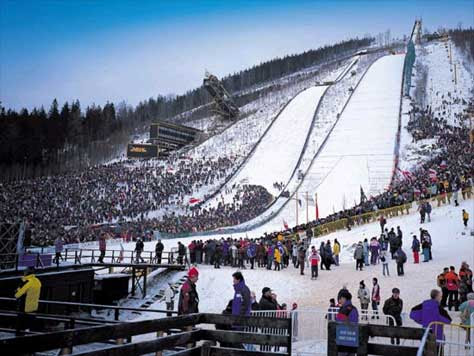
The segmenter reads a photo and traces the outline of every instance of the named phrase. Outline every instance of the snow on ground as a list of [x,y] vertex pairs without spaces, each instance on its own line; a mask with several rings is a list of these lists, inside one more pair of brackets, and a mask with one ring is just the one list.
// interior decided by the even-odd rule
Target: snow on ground
[[[466,261],[472,265],[474,260],[474,237],[469,236],[469,230],[463,228],[460,210],[465,209],[472,211],[474,207],[474,200],[460,202],[459,208],[452,205],[433,209],[431,222],[419,225],[419,217],[414,207],[411,214],[388,219],[388,228],[400,226],[403,232],[403,247],[408,257],[408,261],[405,265],[405,277],[396,276],[396,264],[391,260],[389,264],[390,277],[383,277],[381,264],[367,267],[362,271],[356,271],[353,256],[353,245],[357,242],[381,234],[378,222],[354,228],[350,231],[340,231],[312,240],[316,247],[322,241],[338,239],[342,247],[340,267],[332,266],[331,271],[319,271],[318,280],[310,280],[310,269],[306,267],[304,276],[300,275],[298,270],[291,266],[279,272],[260,269],[242,271],[249,287],[260,298],[262,288],[267,286],[273,289],[278,296],[279,303],[298,303],[299,308],[327,308],[330,298],[336,297],[337,293],[344,283],[355,296],[360,281],[364,280],[369,287],[373,277],[378,277],[381,288],[382,301],[390,296],[391,288],[398,287],[401,291],[401,297],[404,301],[405,313],[411,307],[427,298],[431,289],[436,288],[436,276],[441,272],[443,267],[453,265],[458,269],[462,261]],[[200,301],[200,310],[204,312],[221,312],[233,295],[232,274],[236,269],[228,267],[216,269],[210,266],[199,265],[200,276],[197,285]],[[410,248],[413,234],[418,234],[421,226],[431,233],[433,244],[433,260],[427,263],[414,264]],[[165,251],[176,245],[177,240],[164,240]],[[160,309],[164,308],[164,303],[154,303],[151,308]],[[155,242],[147,242],[145,249],[152,250]],[[470,228],[474,229],[474,225],[471,218]],[[190,239],[180,239],[186,244]],[[359,308],[359,302],[355,297],[355,303]],[[154,317],[150,314],[142,317]]]
[[[287,183],[295,167],[305,141],[295,140],[289,145],[289,138],[300,137],[306,137],[315,111],[321,97],[327,86],[313,86],[320,81],[325,81],[337,78],[351,66],[346,64],[331,71],[320,73],[310,81],[306,81],[306,86],[300,86],[299,94],[294,93],[293,98],[289,98],[284,104],[288,103],[287,107],[275,118],[272,125],[256,148],[252,155],[241,169],[229,182],[223,192],[224,201],[233,198],[232,192],[225,194],[235,183],[241,183],[263,185],[272,195],[277,195],[281,192],[272,185],[276,182]],[[224,137],[224,148],[230,143],[233,148],[245,148],[247,142],[243,141],[239,136],[247,136],[256,130],[233,130],[230,134],[234,136]],[[265,106],[260,105],[258,111],[265,110]],[[273,175],[268,174],[270,168]],[[267,155],[271,152],[271,156]]]
[[469,67],[473,64],[467,60],[462,52],[450,41],[445,42],[437,41],[428,44],[419,49],[416,54],[418,59],[428,67],[427,89],[426,94],[428,103],[431,105],[433,112],[437,112],[448,120],[448,124],[455,125],[459,125],[460,123],[456,116],[464,110],[465,106],[462,102],[447,105],[444,101],[452,101],[448,96],[454,97],[469,98],[474,82],[474,73],[469,73]]
[[282,182],[286,185],[296,165],[304,143],[302,138],[306,136],[311,124],[317,105],[327,86],[317,86],[305,90],[295,97],[283,111],[268,133],[260,143],[253,155],[243,169],[231,180],[230,184],[246,181],[250,184],[260,185],[265,187],[268,191],[274,195],[278,195],[279,191],[272,186],[276,182]]
[[[313,106],[306,108],[297,108],[302,105],[296,96],[277,118],[278,125],[272,126],[267,134],[243,167],[230,181],[219,197],[211,204],[221,200],[227,200],[232,199],[233,195],[231,187],[235,184],[243,183],[256,184],[262,184],[275,195],[280,195],[280,189],[273,186],[275,182],[282,184],[292,194],[299,183],[298,174],[291,175],[297,167],[302,172],[306,171],[315,153],[320,146],[337,119],[337,114],[342,108],[349,95],[349,88],[354,86],[359,80],[368,65],[366,57],[361,63],[360,56],[355,56],[346,66],[338,68],[334,73],[329,73],[324,80],[332,78],[338,82],[330,87],[323,86],[315,88],[321,88],[318,100],[312,102]],[[254,225],[274,214],[275,210],[287,203],[287,198],[279,197],[266,213],[246,223],[239,225],[240,227]],[[297,126],[298,130],[294,130],[294,126],[287,120],[293,115],[302,109],[307,111],[307,122],[300,122],[307,127]],[[288,133],[291,129],[291,137],[305,137],[305,140],[295,140],[288,143]],[[273,159],[268,159],[268,152],[272,152]],[[307,90],[298,95],[301,96],[306,95]],[[289,166],[282,165],[291,161]],[[270,169],[273,175],[267,174]],[[303,149],[306,141],[307,148]],[[326,99],[321,101],[321,97]],[[320,106],[322,110],[317,110]]]
[[[415,86],[423,75],[422,70],[427,70],[426,89],[423,98],[417,98],[423,101],[415,103],[422,106],[426,105],[431,106],[435,116],[445,117],[450,125],[457,125],[461,122],[455,117],[466,108],[466,102],[461,101],[445,105],[442,100],[451,101],[450,94],[454,98],[458,97],[465,99],[470,98],[474,85],[474,74],[472,70],[472,64],[460,50],[450,41],[446,42],[436,41],[427,44],[416,46],[416,61],[412,82],[411,97],[415,99]],[[413,138],[406,129],[410,117],[408,113],[411,108],[411,99],[403,98],[402,125],[400,148],[400,162],[399,166],[401,170],[411,170],[431,157],[433,153],[432,148],[436,141],[435,139],[426,139],[413,143]],[[454,79],[454,64],[456,64],[456,83]],[[450,61],[450,51],[451,47],[452,59]]]
[[[305,177],[320,148],[335,125],[337,125],[337,120],[351,95],[351,89],[355,88],[357,84],[361,79],[370,64],[374,59],[367,56],[357,57],[347,66],[347,69],[339,77],[339,81],[335,84],[329,87],[321,101],[316,116],[314,126],[307,139],[308,145],[307,149],[303,152],[298,170]],[[294,212],[296,203],[295,191],[298,190],[301,183],[299,174],[293,176],[288,184],[287,189],[293,197],[291,200],[281,197],[263,214],[255,219],[242,225],[242,226],[255,224],[270,218],[273,219],[259,228],[253,230],[252,232],[262,232],[272,230],[280,230],[283,226],[283,221],[292,221],[288,216],[295,216]],[[299,215],[305,217],[306,202],[300,206]],[[303,192],[299,197],[300,201],[305,201],[307,193]],[[313,195],[308,193],[308,197],[311,202]],[[295,204],[290,204],[292,200]],[[376,54],[377,57],[382,54]],[[350,75],[344,75],[350,72]],[[313,207],[310,211],[314,211]],[[280,209],[276,216],[275,214]]]
[[[253,232],[273,231],[282,229],[282,219],[292,225],[296,223],[296,209],[298,209],[299,222],[306,220],[306,191],[311,199],[317,191],[320,217],[342,209],[344,205],[348,207],[359,201],[361,185],[366,193],[375,194],[384,190],[389,183],[393,166],[393,155],[398,122],[398,115],[404,55],[387,56],[377,60],[371,67],[355,92],[340,119],[331,133],[327,142],[311,166],[299,189],[301,204],[297,203],[296,199],[285,207],[279,215]],[[316,212],[313,206],[308,209],[308,220],[314,220]]]

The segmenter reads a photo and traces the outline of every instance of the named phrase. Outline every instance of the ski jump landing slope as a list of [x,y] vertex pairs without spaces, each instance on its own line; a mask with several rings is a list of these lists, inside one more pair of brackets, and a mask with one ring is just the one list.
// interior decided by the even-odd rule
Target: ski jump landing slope
[[322,96],[327,86],[317,86],[306,89],[293,98],[286,108],[282,111],[276,121],[260,143],[250,159],[236,176],[231,180],[230,184],[239,183],[252,184],[264,186],[268,191],[274,195],[280,194],[272,185],[276,182],[286,184],[290,178],[293,171],[296,166],[305,141],[304,139],[309,131],[315,111]]
[[283,229],[282,220],[287,221],[291,225],[296,224],[296,209],[298,209],[298,223],[306,222],[306,211],[310,220],[315,219],[315,209],[314,204],[307,209],[305,199],[307,191],[310,198],[317,192],[320,218],[346,207],[351,207],[360,200],[360,186],[368,197],[384,190],[390,182],[393,166],[395,142],[397,133],[404,55],[390,55],[378,59],[369,69],[354,93],[341,117],[307,173],[299,189],[299,205],[294,198],[291,204],[287,204],[273,219],[253,231],[259,233]]
[[[384,191],[389,185],[393,169],[396,138],[398,126],[404,55],[390,55],[378,59],[371,67],[357,89],[321,152],[312,165],[300,188],[300,196],[303,201],[306,190],[311,195],[318,194],[319,215],[323,217],[340,210],[344,207],[349,208],[360,201],[360,188],[362,187],[367,197]],[[306,220],[305,203],[300,212],[300,223]],[[309,219],[315,219],[315,209],[310,209]],[[285,213],[293,212],[291,222],[295,221],[295,207]]]

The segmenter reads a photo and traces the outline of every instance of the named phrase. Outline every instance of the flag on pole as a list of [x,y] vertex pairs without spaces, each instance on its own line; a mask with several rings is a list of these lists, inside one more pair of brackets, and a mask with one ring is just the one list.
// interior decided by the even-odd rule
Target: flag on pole
[[288,223],[283,219],[282,218],[284,228],[286,229],[284,230],[288,230],[289,228]]
[[315,193],[315,209],[316,219],[319,219],[319,210],[317,198],[317,193]]
[[193,197],[189,199],[189,204],[192,205],[197,203],[200,202],[200,199],[198,199]]

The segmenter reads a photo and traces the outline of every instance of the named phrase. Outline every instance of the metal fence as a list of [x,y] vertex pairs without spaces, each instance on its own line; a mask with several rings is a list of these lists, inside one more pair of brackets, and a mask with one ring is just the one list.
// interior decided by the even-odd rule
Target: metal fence
[[[251,315],[278,318],[292,318],[291,339],[292,355],[299,356],[318,356],[327,354],[328,321],[335,320],[339,308],[331,308],[327,310],[311,308],[306,309],[300,309],[292,311],[281,310],[259,311],[252,311]],[[380,325],[390,325],[391,320],[395,326],[395,320],[392,316],[388,316],[372,310],[368,310],[367,313],[359,314],[359,323],[375,324]],[[246,331],[257,333],[262,332],[269,334],[281,335],[281,331],[286,332],[288,331],[279,329],[260,330],[254,328]],[[382,338],[373,338],[380,342],[387,341]],[[275,347],[271,350],[261,350],[264,351],[279,351]]]
[[472,342],[473,338],[473,327],[469,325],[453,324],[447,324],[439,322],[431,322],[425,330],[425,333],[417,353],[417,356],[423,356],[428,348],[427,337],[428,333],[433,333],[436,338],[436,355],[439,356],[451,355],[462,356],[474,356],[474,346]]

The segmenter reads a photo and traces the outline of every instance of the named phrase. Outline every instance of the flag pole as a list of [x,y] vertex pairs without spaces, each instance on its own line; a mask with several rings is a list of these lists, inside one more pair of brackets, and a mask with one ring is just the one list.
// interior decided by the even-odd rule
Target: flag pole
[[296,227],[298,224],[298,191],[296,190],[295,202],[296,214]]
[[309,202],[308,191],[306,191],[306,224],[308,224],[309,220],[309,205],[308,207]]
[[318,193],[314,193],[314,205],[316,220],[320,219],[319,218],[319,214],[318,199]]

